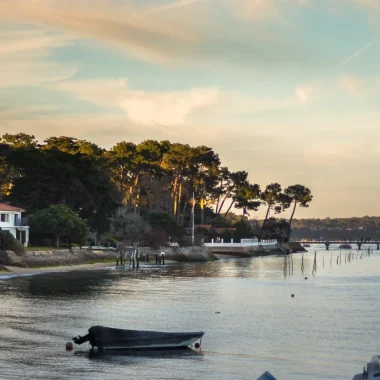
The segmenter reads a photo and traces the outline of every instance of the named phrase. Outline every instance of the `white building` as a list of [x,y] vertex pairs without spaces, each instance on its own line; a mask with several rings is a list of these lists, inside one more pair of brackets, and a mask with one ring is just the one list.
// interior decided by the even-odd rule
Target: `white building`
[[0,203],[0,228],[4,231],[8,231],[18,240],[25,246],[28,246],[29,240],[29,227],[27,224],[27,219],[22,217],[22,212],[25,212],[25,210],[21,208],[8,205],[9,204]]

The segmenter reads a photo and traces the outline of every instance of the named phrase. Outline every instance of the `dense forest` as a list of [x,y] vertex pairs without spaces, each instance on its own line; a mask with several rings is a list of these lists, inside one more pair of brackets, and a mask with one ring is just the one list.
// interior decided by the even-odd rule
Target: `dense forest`
[[292,238],[295,240],[300,239],[323,240],[347,240],[352,239],[353,241],[363,239],[380,240],[380,217],[373,217],[366,216],[362,217],[342,218],[308,219],[294,219],[292,225]]
[[[0,139],[0,201],[22,206],[31,215],[55,205],[65,205],[86,223],[90,235],[97,237],[112,236],[118,239],[138,239],[138,233],[148,235],[148,230],[165,239],[169,236],[182,236],[191,224],[191,215],[194,209],[195,224],[210,224],[214,227],[233,227],[263,206],[266,211],[266,216],[258,231],[261,237],[271,237],[279,231],[282,238],[287,239],[291,230],[291,224],[297,207],[308,207],[313,197],[309,188],[299,184],[284,188],[278,183],[269,184],[262,190],[258,184],[249,183],[247,171],[233,172],[221,164],[219,156],[212,148],[205,146],[192,147],[187,144],[173,143],[166,141],[147,140],[138,144],[122,141],[107,150],[89,141],[68,137],[51,137],[40,143],[32,135],[20,134],[5,134]],[[269,217],[290,208],[292,212],[289,220],[278,223]],[[232,215],[231,210],[242,210],[239,218]],[[258,232],[253,229],[244,231],[248,236]]]

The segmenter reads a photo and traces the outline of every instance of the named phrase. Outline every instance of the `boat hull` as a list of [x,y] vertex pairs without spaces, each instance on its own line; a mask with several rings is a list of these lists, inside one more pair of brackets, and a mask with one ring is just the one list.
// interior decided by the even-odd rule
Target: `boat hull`
[[130,330],[110,328],[101,326],[94,326],[89,329],[88,340],[92,347],[96,347],[103,350],[109,350],[144,349],[180,348],[188,347],[200,340],[205,332],[158,332],[152,331]]

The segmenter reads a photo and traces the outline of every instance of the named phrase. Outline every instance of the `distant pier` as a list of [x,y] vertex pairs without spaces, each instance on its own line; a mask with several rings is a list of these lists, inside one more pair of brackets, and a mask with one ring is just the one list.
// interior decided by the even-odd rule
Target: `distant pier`
[[376,245],[378,251],[379,249],[380,251],[380,241],[360,241],[362,240],[354,241],[350,241],[335,240],[331,241],[295,241],[298,243],[303,245],[308,244],[324,244],[326,248],[328,251],[331,244],[341,245],[346,244],[356,244],[359,251],[362,247],[364,245]]

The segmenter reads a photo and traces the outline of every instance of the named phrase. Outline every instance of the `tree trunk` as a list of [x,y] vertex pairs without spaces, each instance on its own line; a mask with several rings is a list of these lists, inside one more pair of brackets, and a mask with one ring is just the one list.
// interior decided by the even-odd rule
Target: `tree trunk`
[[180,214],[181,209],[181,205],[182,189],[182,182],[181,177],[179,181],[178,192],[177,208],[177,212],[176,219],[179,224],[180,220],[181,212]]
[[200,202],[201,214],[201,225],[205,224],[204,223],[204,214],[205,202],[204,198],[201,198]]
[[292,221],[294,216],[297,204],[297,203],[295,200],[293,211],[289,220],[288,238],[288,240],[290,240],[291,226]]
[[271,206],[269,204],[268,207],[265,218],[262,224],[260,234],[260,239],[262,239],[263,231],[264,227],[269,215],[270,209]]
[[228,217],[227,216],[233,205],[235,201],[236,200],[232,200],[232,201],[229,207],[224,216],[224,217]]
[[184,219],[188,203],[189,194],[187,194],[186,197],[183,208],[182,213],[180,217],[180,223],[182,227],[184,224]]
[[289,229],[291,228],[291,224],[294,216],[297,204],[297,203],[295,200],[293,211],[289,220]]
[[[217,215],[220,215],[222,208],[229,195],[232,193],[230,192],[226,194],[221,203],[220,206],[219,210],[217,211]],[[230,210],[231,206],[230,207],[228,211]]]
[[56,246],[58,249],[60,244],[60,240],[59,236],[56,236]]
[[134,191],[133,189],[134,197],[133,201],[134,211],[134,215],[137,215],[138,213],[138,206],[140,191],[140,182],[139,175],[137,175],[135,180],[134,183]]
[[176,175],[173,188],[173,213],[174,217],[176,216],[177,212],[177,190],[178,182],[178,178]]

